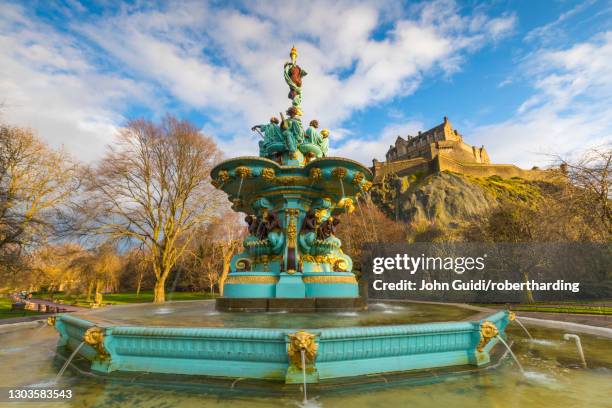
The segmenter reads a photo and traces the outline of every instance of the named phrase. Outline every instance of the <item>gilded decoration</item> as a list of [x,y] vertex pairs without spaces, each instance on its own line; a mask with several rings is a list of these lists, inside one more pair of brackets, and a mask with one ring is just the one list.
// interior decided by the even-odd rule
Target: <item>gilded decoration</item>
[[343,208],[347,211],[346,212],[350,214],[354,211],[355,207],[353,200],[350,198],[346,197],[341,199],[338,203],[338,208]]
[[[348,264],[346,260],[342,258],[331,255],[313,255],[306,254],[302,255],[303,262],[318,263],[323,263],[331,265],[334,271],[348,271]],[[354,278],[352,278],[354,282]]]
[[83,336],[83,341],[97,351],[97,357],[100,359],[106,359],[111,356],[107,351],[104,346],[104,331],[101,327],[93,326],[86,331]]
[[281,185],[306,185],[310,184],[310,180],[308,177],[302,176],[283,176],[279,177],[276,177],[274,180],[275,183]]
[[483,321],[480,327],[480,341],[477,347],[477,352],[483,352],[486,345],[494,338],[500,333],[495,325],[495,324],[489,321]]
[[249,259],[245,258],[241,258],[235,262],[235,266],[237,270],[242,271],[247,271],[251,270],[251,262]]
[[289,247],[295,247],[297,243],[297,230],[296,219],[299,214],[300,210],[298,209],[287,209],[286,212],[289,217],[289,223],[286,231]]
[[363,180],[365,176],[364,175],[362,172],[356,172],[353,177],[352,182],[354,185],[359,186]]
[[306,262],[317,263],[332,263],[332,259],[329,258],[333,258],[327,255],[317,255],[315,256],[307,254],[303,254],[305,255],[302,255],[302,260]]
[[318,346],[315,341],[316,335],[305,331],[296,331],[298,332],[288,334],[289,342],[287,352],[290,364],[302,370],[304,368],[302,365],[302,350],[304,353],[304,360],[306,367],[313,366],[317,355]]
[[261,176],[264,180],[269,181],[273,181],[275,178],[275,172],[273,168],[264,168],[261,173]]
[[47,318],[47,324],[50,326],[55,326],[56,322],[56,316],[51,316]]
[[309,176],[310,174],[310,179],[314,181],[321,179],[322,175],[322,171],[321,169],[317,167],[314,167],[310,169]]
[[237,175],[242,178],[245,178],[250,176],[252,171],[251,170],[249,167],[243,166],[238,166],[235,171],[236,175]]
[[333,264],[333,270],[336,271],[340,271],[345,272],[343,271],[348,271],[349,267],[349,266],[348,262],[344,259],[342,258],[338,258]]
[[516,314],[513,312],[509,312],[508,317],[509,321],[513,321],[516,320]]
[[303,279],[304,283],[325,284],[336,284],[340,283],[349,284],[356,284],[357,282],[355,276],[333,276],[326,275],[322,276],[305,276]]
[[363,191],[369,191],[373,185],[373,183],[369,181],[366,181],[361,187]]
[[226,170],[222,170],[218,172],[218,175],[217,179],[224,183],[225,182],[229,180],[230,176],[229,177],[229,172]]
[[337,167],[333,169],[332,174],[335,177],[339,179],[343,179],[346,177],[347,173],[347,169],[343,167]]
[[227,284],[276,284],[278,281],[278,277],[274,276],[266,275],[259,275],[255,276],[251,275],[245,276],[229,276],[225,282]]
[[254,263],[266,263],[278,261],[282,261],[282,255],[261,255],[263,256],[255,257],[253,260]]

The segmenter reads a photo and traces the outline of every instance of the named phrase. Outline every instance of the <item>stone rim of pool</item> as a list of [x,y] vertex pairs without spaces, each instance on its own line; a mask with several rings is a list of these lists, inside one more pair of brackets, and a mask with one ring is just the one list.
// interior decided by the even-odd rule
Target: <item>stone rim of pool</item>
[[[470,365],[483,368],[490,363],[492,349],[498,343],[499,335],[505,338],[504,329],[513,317],[509,311],[500,311],[479,319],[465,321],[354,327],[337,327],[327,328],[305,327],[301,329],[275,328],[261,328],[129,326],[96,322],[68,314],[59,315],[52,322],[60,335],[58,346],[74,350],[84,341],[79,354],[91,363],[90,370],[97,373],[138,372],[260,379],[298,383],[303,382],[303,368],[296,356],[303,349],[308,356],[305,362],[306,382],[313,383],[323,380],[386,373]],[[99,312],[90,312],[93,318]],[[117,313],[122,308],[114,308]]]

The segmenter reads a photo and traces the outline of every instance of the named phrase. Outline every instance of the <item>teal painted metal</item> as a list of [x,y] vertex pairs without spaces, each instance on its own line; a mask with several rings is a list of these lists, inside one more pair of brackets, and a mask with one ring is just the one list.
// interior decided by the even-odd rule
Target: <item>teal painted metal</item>
[[[341,251],[341,242],[334,234],[339,215],[353,210],[355,197],[371,186],[372,173],[366,167],[349,159],[333,157],[318,158],[307,163],[302,162],[291,165],[282,165],[268,158],[256,157],[238,157],[221,163],[211,171],[211,176],[214,185],[227,193],[234,210],[248,214],[249,234],[244,241],[244,252],[235,255],[230,263],[230,272],[224,288],[224,296],[232,298],[260,298],[277,297],[292,298],[315,297],[358,297],[358,281],[346,279],[335,281],[329,277],[354,276],[352,272],[352,259]],[[275,286],[261,276],[277,277]],[[306,276],[319,278],[306,280]]]
[[[143,327],[103,327],[103,347],[109,357],[102,356],[97,348],[86,344],[79,353],[92,362],[91,370],[107,373],[118,370],[213,376],[238,377],[291,381],[297,369],[290,365],[287,353],[291,330],[279,329],[187,328]],[[502,336],[509,321],[508,312],[501,311],[480,321],[437,323],[408,325],[322,329],[305,329],[316,336],[318,351],[315,363],[316,375],[309,376],[309,381],[396,371],[403,371],[469,364],[479,366],[489,363],[489,353],[498,341],[494,337],[480,352],[476,349],[481,339],[479,326],[486,320],[494,323]],[[91,322],[68,315],[59,315],[56,321],[56,328],[61,335],[58,345],[74,349],[80,344],[86,331],[95,326]]]

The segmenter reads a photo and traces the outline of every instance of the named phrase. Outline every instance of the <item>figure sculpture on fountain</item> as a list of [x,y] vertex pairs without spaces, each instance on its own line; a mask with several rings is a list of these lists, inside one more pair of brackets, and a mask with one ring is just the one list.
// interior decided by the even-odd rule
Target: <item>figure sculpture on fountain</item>
[[257,131],[263,138],[263,140],[259,141],[259,146],[260,156],[265,155],[266,150],[266,146],[283,141],[283,137],[279,125],[279,121],[276,117],[272,117],[268,124],[264,124],[256,125],[251,128],[252,131]]
[[286,82],[290,89],[288,96],[288,98],[292,100],[292,104],[297,110],[301,117],[301,111],[300,107],[302,95],[302,78],[307,75],[307,72],[300,67],[296,62],[297,56],[297,51],[295,47],[292,47],[290,54],[291,61],[284,64],[284,77]]

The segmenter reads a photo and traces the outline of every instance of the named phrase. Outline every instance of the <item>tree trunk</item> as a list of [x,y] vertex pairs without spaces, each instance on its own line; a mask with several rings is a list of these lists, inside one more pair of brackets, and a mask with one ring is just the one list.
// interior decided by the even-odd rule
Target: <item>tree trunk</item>
[[230,262],[226,262],[224,259],[222,273],[218,280],[219,292],[220,296],[223,297],[224,291],[224,285],[228,275],[230,267]]
[[142,274],[139,274],[137,278],[137,284],[136,293],[136,297],[139,298],[141,287],[143,276]]
[[153,302],[156,303],[164,303],[165,301],[165,277],[161,277],[156,281],[154,289],[154,298]]
[[88,284],[87,293],[86,301],[89,302],[91,301],[91,297],[93,289],[93,281],[92,281]]
[[[535,303],[532,290],[526,289],[525,292],[527,303],[531,304]],[[529,282],[529,276],[527,272],[523,272],[523,274],[524,282],[527,283]]]

